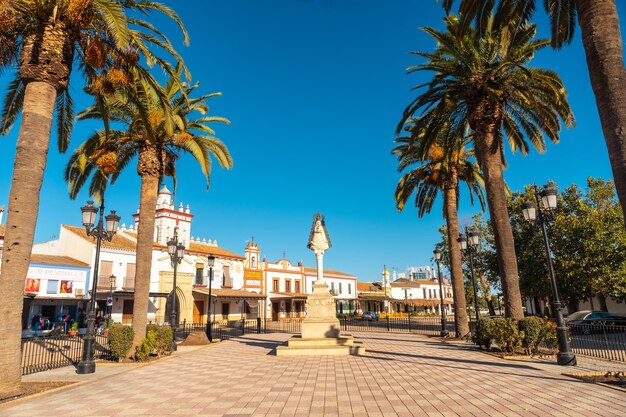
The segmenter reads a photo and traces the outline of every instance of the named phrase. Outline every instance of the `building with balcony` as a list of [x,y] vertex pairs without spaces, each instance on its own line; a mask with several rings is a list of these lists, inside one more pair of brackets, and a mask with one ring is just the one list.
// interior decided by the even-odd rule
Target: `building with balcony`
[[[294,263],[284,257],[272,263],[264,258],[261,262],[259,245],[254,242],[249,242],[245,249],[244,274],[244,289],[265,294],[265,302],[263,310],[264,317],[269,320],[301,319],[305,317],[305,303],[307,295],[312,292],[312,286],[317,277],[317,272],[316,268],[304,266],[302,262]],[[324,269],[324,279],[334,297],[338,314],[353,313],[356,306],[356,277],[346,273]]]
[[[418,279],[416,274],[412,273],[399,277],[394,270],[391,274],[384,266],[381,281],[366,283],[359,283],[358,292],[359,309],[365,312],[367,311],[393,313],[432,313],[439,312],[440,306],[440,294],[439,283],[428,268],[420,268],[422,272],[432,279]],[[447,313],[452,313],[452,288],[447,278],[443,279],[444,304]]]

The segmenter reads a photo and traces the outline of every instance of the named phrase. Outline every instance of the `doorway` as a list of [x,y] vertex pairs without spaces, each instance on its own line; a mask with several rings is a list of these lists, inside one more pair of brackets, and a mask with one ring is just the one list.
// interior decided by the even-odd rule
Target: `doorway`
[[127,299],[123,301],[122,323],[123,324],[132,324],[133,315],[134,301],[133,299]]
[[194,300],[193,307],[193,323],[201,323],[203,322],[204,310],[204,301],[200,300]]
[[280,307],[279,302],[272,302],[272,321],[277,321],[279,316],[279,311]]
[[228,320],[229,312],[229,308],[230,304],[227,302],[222,302],[222,319],[224,320]]

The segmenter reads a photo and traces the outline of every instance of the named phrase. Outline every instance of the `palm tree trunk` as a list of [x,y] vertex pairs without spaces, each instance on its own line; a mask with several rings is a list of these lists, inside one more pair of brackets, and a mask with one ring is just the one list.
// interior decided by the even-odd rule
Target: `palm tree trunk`
[[453,293],[455,324],[456,337],[462,337],[470,333],[466,303],[464,283],[461,258],[460,246],[457,240],[459,236],[458,215],[458,204],[456,187],[449,187],[444,190],[444,207],[447,229],[450,264],[450,269]]
[[0,302],[0,399],[19,393],[21,378],[21,331],[24,284],[28,269],[38,213],[40,191],[47,159],[51,126],[57,92],[56,88],[45,82],[30,82],[26,86],[20,130],[17,142],[9,201],[0,279],[0,288],[2,288],[2,302]]
[[578,17],[591,83],[595,96],[605,140],[607,146],[616,188],[624,218],[626,219],[626,76],[624,65],[622,40],[615,0],[577,0]]
[[491,223],[493,228],[499,269],[504,297],[505,315],[519,321],[524,317],[519,282],[519,276],[513,236],[507,205],[507,200],[503,175],[503,166],[499,147],[495,143],[495,126],[488,126],[476,128],[476,146],[479,156],[479,160],[483,174]]
[[133,317],[132,327],[135,332],[133,346],[138,346],[146,335],[148,308],[154,236],[154,227],[159,181],[160,181],[158,158],[156,152],[152,146],[147,146],[140,152],[137,171],[141,178],[141,184],[136,256],[136,272],[134,294]]

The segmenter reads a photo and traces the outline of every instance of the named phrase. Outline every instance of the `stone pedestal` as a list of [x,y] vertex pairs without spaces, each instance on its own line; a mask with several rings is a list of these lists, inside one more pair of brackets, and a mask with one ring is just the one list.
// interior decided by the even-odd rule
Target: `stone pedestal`
[[307,315],[302,322],[302,336],[294,336],[287,341],[288,345],[278,347],[276,352],[277,356],[306,356],[329,355],[340,356],[353,354],[360,355],[365,353],[365,347],[350,335],[346,334],[340,334],[340,322],[336,317],[335,302],[333,297],[328,291],[328,286],[323,283],[314,283],[313,288],[313,293],[308,295],[306,303]]

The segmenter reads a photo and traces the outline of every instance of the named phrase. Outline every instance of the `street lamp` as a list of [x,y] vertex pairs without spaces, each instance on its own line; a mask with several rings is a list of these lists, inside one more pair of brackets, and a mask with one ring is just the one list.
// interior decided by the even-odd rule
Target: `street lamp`
[[212,341],[212,320],[211,315],[212,289],[213,273],[213,269],[215,262],[215,258],[213,255],[209,255],[207,259],[207,264],[209,267],[209,290],[207,318],[206,334],[208,339],[211,344]]
[[177,298],[176,294],[177,282],[177,267],[181,262],[184,257],[184,252],[185,248],[183,244],[178,241],[178,229],[177,226],[174,230],[174,235],[172,239],[167,242],[168,251],[173,267],[173,287],[170,317],[170,324],[172,331],[173,338],[171,348],[173,352],[177,350],[175,335],[175,333],[177,326],[177,304],[176,302]]
[[[82,217],[82,222],[88,236],[96,238],[96,247],[93,278],[91,294],[89,305],[87,325],[87,332],[83,340],[83,350],[81,360],[77,366],[77,374],[87,374],[95,372],[94,349],[95,351],[95,334],[96,294],[101,244],[103,239],[111,241],[116,233],[120,218],[113,209],[108,216],[104,216],[104,198],[99,208],[94,206],[92,201],[88,201],[86,206],[81,207]],[[99,210],[99,217],[97,225],[94,227],[95,221]]]
[[446,314],[444,304],[444,299],[442,278],[440,266],[441,256],[441,252],[436,248],[433,253],[437,266],[440,294],[440,302],[441,322],[441,326],[440,335],[443,339],[443,337],[447,337],[449,333],[447,329]]
[[479,316],[479,310],[477,290],[476,282],[474,274],[473,262],[472,253],[473,248],[479,244],[480,239],[480,235],[478,231],[471,229],[466,228],[465,235],[461,234],[457,240],[459,242],[461,250],[467,254],[469,262],[471,279],[474,299],[474,306],[476,322],[476,326],[478,326]]
[[525,220],[535,222],[540,227],[543,237],[552,290],[552,298],[553,308],[557,324],[557,336],[559,351],[557,355],[557,364],[562,365],[571,366],[576,365],[576,358],[571,349],[568,338],[568,330],[565,324],[561,310],[561,306],[552,259],[549,240],[547,232],[547,223],[553,216],[553,211],[557,206],[557,191],[555,187],[551,186],[545,186],[541,192],[534,184],[534,193],[537,204],[531,201],[528,201],[522,204],[522,210]]
[[109,278],[110,283],[110,287],[109,296],[107,300],[108,317],[110,321],[112,314],[112,308],[113,298],[112,300],[113,294],[113,287],[116,283],[116,276],[112,274]]

